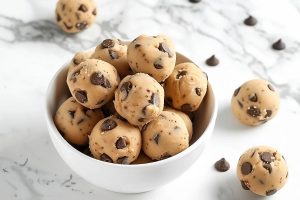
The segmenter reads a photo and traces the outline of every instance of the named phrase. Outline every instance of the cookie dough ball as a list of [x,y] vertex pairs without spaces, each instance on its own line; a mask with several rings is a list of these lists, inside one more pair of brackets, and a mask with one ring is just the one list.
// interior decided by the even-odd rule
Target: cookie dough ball
[[80,63],[85,61],[86,60],[90,58],[93,52],[91,51],[86,51],[88,52],[82,51],[81,52],[77,52],[74,56],[69,64],[68,73],[74,68],[80,64]]
[[255,79],[246,82],[241,86],[235,90],[232,99],[231,104],[232,110],[235,116],[244,124],[252,126],[256,126],[266,122],[273,118],[276,115],[279,108],[280,98],[278,94],[270,83],[264,80],[259,79]]
[[79,103],[88,108],[92,109],[99,108],[103,105],[113,99],[114,92],[118,85],[120,80],[117,72],[115,68],[110,64],[106,62],[100,60],[94,59],[88,59],[81,63],[76,67],[70,71],[67,77],[67,83],[70,91],[72,95],[77,101]]
[[174,69],[175,64],[176,60],[176,52],[173,43],[170,38],[164,35],[152,36],[141,35],[131,42],[128,46],[127,56],[128,60],[130,66],[134,72],[141,72],[146,73],[155,78],[158,82],[162,82],[171,74]]
[[92,155],[97,159],[107,162],[122,164],[128,164],[132,162],[138,158],[141,148],[141,134],[139,129],[121,120],[114,116],[111,116],[100,121],[94,128],[89,138],[89,145]]
[[144,126],[142,132],[143,150],[145,154],[149,157],[154,160],[161,160],[175,155],[179,153],[188,148],[189,144],[189,136],[188,131],[186,127],[182,118],[178,115],[173,112],[163,111],[159,116],[159,117],[153,120]]
[[166,80],[164,84],[166,99],[167,103],[174,108],[181,110],[185,112],[190,112],[194,111],[198,109],[206,93],[207,89],[208,80],[207,79],[207,75],[199,68],[193,63],[188,62],[186,63],[182,63],[176,66],[174,70],[167,80]]
[[97,46],[94,53],[91,58],[94,58],[99,59],[107,62],[113,65],[117,70],[121,79],[130,74],[132,74],[132,71],[128,63],[127,58],[127,45],[123,42],[117,39],[105,39],[101,44]]
[[240,158],[237,167],[237,174],[242,186],[245,190],[249,190],[259,195],[264,196],[269,196],[274,194],[285,185],[288,175],[288,170],[286,162],[284,157],[275,149],[271,147],[265,146],[260,146],[251,148],[244,153]]
[[76,33],[81,31],[87,28],[93,24],[96,18],[97,12],[96,5],[94,0],[60,0],[57,2],[56,9],[56,19],[57,23],[62,30],[68,33]]
[[118,88],[115,93],[115,98],[114,105],[117,112],[129,122],[134,125],[143,125],[147,123],[153,119],[159,116],[163,109],[164,105],[164,91],[162,86],[153,78],[146,74],[142,73],[137,73],[137,74],[126,76],[121,82]]
[[72,96],[60,106],[55,115],[54,120],[56,126],[60,131],[64,138],[70,143],[78,145],[84,145],[88,144],[88,136],[91,132],[96,123],[100,120],[104,118],[103,114],[100,109],[91,110],[86,108],[80,104],[76,102],[76,101]]

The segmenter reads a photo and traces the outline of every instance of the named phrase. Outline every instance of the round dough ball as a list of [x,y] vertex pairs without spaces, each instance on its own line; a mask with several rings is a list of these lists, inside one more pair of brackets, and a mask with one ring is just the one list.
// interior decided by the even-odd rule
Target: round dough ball
[[76,100],[72,97],[70,97],[60,106],[55,115],[54,120],[56,126],[60,131],[63,137],[70,143],[78,145],[84,145],[88,144],[88,136],[91,132],[96,123],[100,121],[99,120],[104,118],[103,112],[99,109],[91,110],[86,108],[80,104],[76,102]]
[[128,45],[128,49],[127,54],[128,62],[130,66],[134,72],[141,72],[146,73],[155,78],[158,82],[162,82],[171,74],[174,69],[175,64],[176,60],[176,52],[173,43],[170,38],[164,35],[152,36],[141,35],[134,40]]
[[70,91],[72,95],[77,101],[79,103],[88,108],[92,109],[99,108],[106,103],[113,99],[114,92],[118,85],[120,80],[117,72],[115,68],[110,64],[106,62],[100,60],[94,59],[88,59],[81,63],[76,67],[70,71],[67,77],[67,83]]
[[112,116],[104,119],[99,122],[94,128],[89,138],[89,145],[92,155],[97,159],[107,162],[122,164],[128,164],[132,162],[138,158],[141,148],[142,141],[141,140],[141,134],[139,129],[121,120],[114,116]]
[[159,116],[163,109],[164,105],[164,91],[162,86],[154,79],[148,75],[141,73],[136,74],[127,76],[121,81],[119,86],[115,93],[115,98],[114,102],[115,108],[120,115],[126,119],[130,123],[134,125],[143,125],[147,123],[153,119]]
[[111,64],[115,67],[118,72],[121,79],[130,74],[132,74],[132,71],[128,63],[127,58],[127,45],[118,39],[105,39],[101,44],[97,46],[94,53],[91,58],[94,58],[99,59],[107,62]]
[[235,90],[232,98],[231,103],[232,110],[234,114],[242,123],[247,125],[254,126],[259,125],[268,121],[276,115],[279,108],[280,98],[278,94],[270,83],[264,80],[259,79],[255,79],[246,82],[241,86]]
[[185,112],[190,112],[194,111],[198,109],[206,93],[208,84],[207,75],[199,68],[195,64],[188,62],[182,63],[176,66],[174,70],[167,80],[165,81],[164,86],[166,98],[166,102],[171,106],[176,109],[181,110]]
[[237,175],[241,182],[242,187],[246,190],[249,190],[259,195],[264,196],[269,196],[275,193],[285,185],[288,175],[288,171],[287,164],[284,157],[275,149],[271,147],[265,146],[259,146],[248,149],[240,158],[237,167]]
[[74,68],[80,64],[80,63],[85,61],[86,60],[90,58],[93,52],[91,51],[86,51],[88,52],[82,51],[81,52],[77,52],[72,59],[73,60],[69,63],[68,72],[68,73]]
[[57,23],[62,30],[68,33],[76,33],[81,31],[87,28],[93,24],[96,18],[97,12],[96,4],[94,0],[59,0],[56,5],[56,19]]
[[164,111],[168,111],[173,112],[180,116],[183,120],[185,124],[189,134],[189,141],[191,140],[193,132],[193,125],[191,120],[189,116],[185,113],[178,110],[173,109],[168,107],[166,107],[165,106]]
[[179,153],[188,148],[189,144],[189,136],[188,131],[182,118],[178,115],[173,112],[163,111],[159,116],[159,117],[153,120],[144,126],[142,130],[142,137],[143,145],[142,147],[145,154],[149,157],[154,160],[161,160],[175,155]]

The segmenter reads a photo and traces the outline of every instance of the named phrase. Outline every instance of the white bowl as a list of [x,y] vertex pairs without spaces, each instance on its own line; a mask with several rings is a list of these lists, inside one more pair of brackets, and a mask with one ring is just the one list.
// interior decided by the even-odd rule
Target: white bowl
[[[174,156],[164,160],[144,164],[128,165],[112,164],[91,158],[72,147],[61,135],[54,124],[53,118],[58,107],[70,95],[66,83],[67,65],[64,65],[54,76],[49,85],[46,96],[46,119],[49,133],[53,143],[58,153],[69,167],[80,176],[87,181],[93,184],[111,191],[126,193],[138,193],[152,190],[168,183],[178,177],[192,165],[201,154],[207,142],[213,131],[217,114],[217,106],[215,97],[210,83],[206,95],[199,109],[195,113],[194,120],[194,134],[191,142],[191,146],[182,152]],[[176,63],[186,62],[190,60],[178,53]]]

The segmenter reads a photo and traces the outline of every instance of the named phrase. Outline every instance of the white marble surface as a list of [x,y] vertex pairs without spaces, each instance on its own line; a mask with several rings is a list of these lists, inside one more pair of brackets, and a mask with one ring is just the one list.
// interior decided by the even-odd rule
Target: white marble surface
[[[0,153],[0,200],[15,199],[73,199],[166,199],[249,200],[261,198],[241,189],[235,174],[236,164],[240,154],[249,147],[262,144],[276,147],[284,154],[289,165],[289,179],[286,186],[274,196],[267,199],[299,199],[300,161],[299,157],[300,99],[300,2],[296,0],[266,0],[262,1],[218,0],[203,0],[198,4],[192,4],[185,0],[150,0],[98,0],[99,14],[96,25],[81,34],[67,35],[58,30],[53,20],[56,0],[11,0],[2,2],[0,8]],[[128,195],[113,193],[91,185],[80,178],[68,168],[58,155],[49,139],[44,118],[44,98],[47,85],[52,76],[65,61],[70,58],[74,52],[95,46],[103,39],[109,37],[119,37],[125,39],[132,39],[141,33],[152,34],[165,33],[172,37],[178,50],[191,58],[206,71],[218,97],[219,112],[214,133],[204,153],[186,173],[171,183],[155,191],[140,194]],[[281,108],[275,119],[258,128],[251,128],[240,125],[233,117],[229,107],[233,90],[246,80],[259,77],[267,79],[277,87],[281,96]],[[218,173],[213,168],[214,161],[224,156],[231,162],[231,170],[225,173]],[[214,68],[206,67],[203,60],[215,53],[222,63]],[[281,52],[270,49],[270,44],[279,38],[283,38],[288,48]],[[254,27],[246,27],[241,23],[249,13],[258,18],[258,24]]]

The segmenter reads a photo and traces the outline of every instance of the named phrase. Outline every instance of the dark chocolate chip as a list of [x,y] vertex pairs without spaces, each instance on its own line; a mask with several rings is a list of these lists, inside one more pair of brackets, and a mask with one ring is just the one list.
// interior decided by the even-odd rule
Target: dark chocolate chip
[[78,9],[79,11],[86,12],[88,11],[88,8],[83,4],[81,4]]
[[157,145],[159,142],[160,136],[159,132],[158,134],[154,135],[153,139]]
[[272,91],[274,92],[275,91],[274,87],[270,84],[268,84],[268,88]]
[[116,162],[119,164],[129,164],[128,159],[128,157],[126,156],[122,156],[124,157],[119,157]]
[[74,84],[77,80],[77,77],[80,73],[81,69],[79,69],[73,73],[70,78],[70,81],[73,81]]
[[244,162],[241,167],[241,171],[243,175],[247,175],[251,173],[252,171],[252,167],[251,163],[247,162]]
[[202,1],[200,0],[189,0],[189,2],[194,3],[198,3]]
[[263,162],[268,163],[269,163],[273,162],[275,158],[274,158],[272,154],[268,152],[262,152],[264,153],[260,153],[260,158]]
[[60,22],[62,18],[61,17],[57,12],[56,14],[56,18],[57,22]]
[[254,151],[251,155],[250,157],[252,158],[255,154],[257,150],[254,150]]
[[109,131],[115,128],[116,126],[117,128],[117,124],[114,120],[110,119],[106,119],[102,124],[101,127],[101,131]]
[[244,190],[249,190],[249,186],[247,185],[249,185],[248,181],[241,181],[241,185]]
[[141,46],[141,44],[135,44],[135,48],[137,48]]
[[75,116],[75,112],[77,111],[68,111],[68,112],[72,119],[74,119]]
[[87,96],[87,92],[83,90],[79,90],[75,92],[75,96],[77,100],[81,103],[86,103],[88,100]]
[[277,40],[274,44],[273,42],[272,47],[274,50],[282,50],[286,48],[286,46],[284,42],[283,43],[282,39]]
[[78,23],[75,25],[78,30],[83,30],[87,28],[88,23],[85,21]]
[[269,196],[274,194],[278,191],[275,189],[271,189],[273,190],[266,191],[266,196]]
[[160,60],[158,60],[153,63],[155,64],[153,64],[156,69],[163,69],[163,65],[162,65]]
[[213,55],[206,60],[206,64],[209,66],[217,66],[219,63],[219,59],[214,55]]
[[260,109],[255,106],[250,106],[247,110],[247,114],[251,116],[252,117],[256,117],[260,116],[261,112],[260,113]]
[[187,73],[187,71],[179,71],[177,75],[176,74],[176,79],[180,79],[181,77],[186,75]]
[[122,92],[124,97],[121,99],[124,100],[128,97],[128,95],[132,88],[132,84],[129,80],[128,82],[123,83],[121,87],[120,88],[121,94]]
[[192,106],[191,105],[187,103],[188,104],[184,104],[181,106],[181,110],[185,112],[191,112],[192,110]]
[[69,26],[67,23],[63,22],[63,23],[65,27],[65,28],[69,30],[73,28],[73,26]]
[[166,43],[162,42],[161,44],[160,42],[158,49],[163,52],[167,53],[170,58],[171,56],[172,58],[173,54]]
[[106,154],[104,153],[100,155],[100,160],[106,162],[112,163],[114,161]]
[[267,170],[269,171],[269,173],[270,175],[272,171],[272,167],[271,164],[266,163],[262,165],[264,166],[263,167]]
[[255,26],[257,23],[257,19],[250,15],[251,16],[247,17],[244,21],[244,24],[248,26]]
[[195,88],[195,91],[198,96],[201,96],[201,88]]
[[112,87],[108,79],[106,79],[102,73],[98,72],[95,72],[90,76],[90,80],[93,85],[99,85],[105,88],[110,88]]
[[146,115],[146,113],[147,107],[146,105],[142,110],[143,115],[147,116]]
[[243,104],[238,100],[237,101],[241,109],[243,108]]
[[111,59],[115,60],[113,59],[118,59],[119,57],[118,53],[116,51],[110,50],[108,51],[111,58]]
[[264,117],[267,118],[271,117],[272,113],[272,110],[266,110],[266,113]]
[[258,97],[257,97],[256,93],[253,93],[248,96],[249,100],[253,102],[257,102],[258,101]]
[[116,148],[118,149],[122,149],[126,147],[127,146],[127,142],[126,141],[123,137],[119,137],[115,144]]
[[92,13],[95,17],[97,14],[97,9],[95,8],[92,12]]
[[217,171],[222,172],[228,171],[230,167],[230,165],[227,160],[224,159],[226,158],[221,158],[221,159],[216,162],[215,162],[214,166]]
[[241,88],[242,87],[238,87],[234,92],[234,96],[237,96]]
[[165,99],[167,104],[170,106],[173,106],[173,99],[170,97],[166,97],[166,99]]
[[152,93],[150,100],[148,102],[154,105],[158,106],[159,102],[159,98],[158,94],[154,93]]
[[114,47],[115,43],[114,40],[110,39],[106,39],[102,41],[101,46],[103,48],[110,48]]

